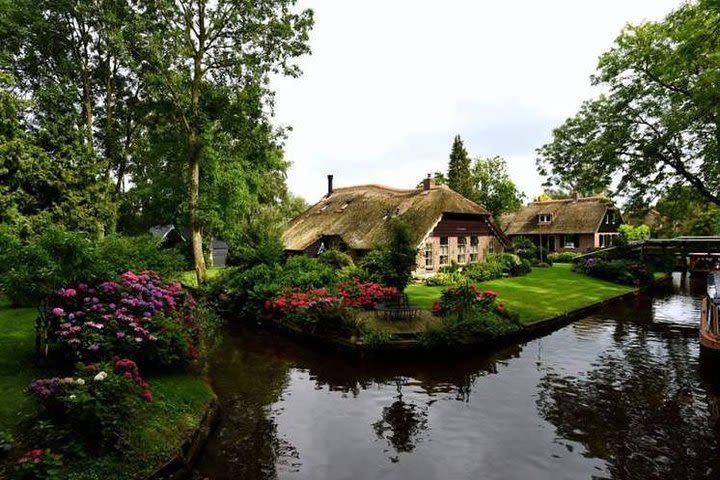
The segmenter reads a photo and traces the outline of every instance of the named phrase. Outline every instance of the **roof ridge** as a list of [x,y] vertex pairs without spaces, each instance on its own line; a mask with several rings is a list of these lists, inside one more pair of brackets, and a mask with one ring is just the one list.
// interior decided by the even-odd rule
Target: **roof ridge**
[[588,201],[599,201],[603,200],[610,201],[612,200],[608,197],[603,195],[595,195],[597,196],[581,197],[577,198],[579,199],[572,198],[554,199],[530,202],[530,205],[539,205],[551,203],[568,203]]

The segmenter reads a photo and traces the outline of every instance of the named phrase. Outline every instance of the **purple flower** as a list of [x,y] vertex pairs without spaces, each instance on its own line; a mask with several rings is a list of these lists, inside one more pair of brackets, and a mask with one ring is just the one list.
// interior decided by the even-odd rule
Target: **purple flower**
[[64,315],[64,311],[63,309],[59,307],[56,307],[52,309],[52,314],[59,317],[60,316]]
[[93,344],[88,347],[88,349],[89,351],[94,352],[98,352],[100,349],[100,345],[96,344]]

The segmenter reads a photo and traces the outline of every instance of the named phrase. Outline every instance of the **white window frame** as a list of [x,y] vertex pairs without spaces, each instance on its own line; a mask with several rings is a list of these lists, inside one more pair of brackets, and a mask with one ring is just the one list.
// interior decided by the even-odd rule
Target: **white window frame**
[[479,236],[470,236],[470,246],[469,263],[474,263],[478,262]]
[[430,270],[434,268],[433,247],[433,242],[428,240],[425,244],[424,256],[425,258],[425,268]]
[[[440,237],[439,265],[444,266],[449,264],[449,237],[442,236],[444,237]],[[444,239],[445,243],[442,243]]]
[[457,264],[465,264],[467,260],[466,252],[467,238],[463,236],[457,238]]
[[600,248],[607,248],[613,246],[617,234],[613,233],[600,233],[599,236],[599,244]]
[[539,214],[538,215],[538,224],[545,225],[543,224],[548,224],[552,223],[552,214],[548,213],[541,213]]

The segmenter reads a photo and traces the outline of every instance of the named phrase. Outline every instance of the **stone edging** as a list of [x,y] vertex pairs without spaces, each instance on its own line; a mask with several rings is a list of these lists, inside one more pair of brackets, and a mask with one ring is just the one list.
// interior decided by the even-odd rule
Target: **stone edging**
[[158,468],[147,480],[181,480],[189,478],[193,468],[199,459],[202,452],[208,440],[210,435],[219,421],[220,411],[220,407],[217,398],[215,398],[205,407],[205,412],[199,425],[187,438],[176,453],[174,457]]

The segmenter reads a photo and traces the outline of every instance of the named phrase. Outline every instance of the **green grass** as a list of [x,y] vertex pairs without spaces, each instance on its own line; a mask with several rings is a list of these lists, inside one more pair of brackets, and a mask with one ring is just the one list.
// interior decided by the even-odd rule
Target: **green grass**
[[[521,321],[527,325],[562,314],[610,298],[632,291],[631,287],[616,284],[600,280],[579,273],[571,272],[571,264],[557,264],[549,268],[535,268],[526,276],[507,278],[478,283],[478,287],[485,290],[492,290],[498,292],[498,300],[506,305],[508,309],[519,314]],[[410,301],[425,309],[431,309],[433,302],[438,300],[444,287],[430,287],[422,285],[412,285],[405,289]]]
[[[194,270],[180,272],[174,276],[174,279],[180,282],[180,283],[189,287],[196,288],[197,284],[196,274]],[[207,279],[210,280],[216,277],[224,270],[220,267],[212,267],[207,269]]]
[[[67,478],[80,479],[104,478],[121,479],[144,478],[156,467],[170,459],[188,435],[199,425],[206,406],[214,398],[214,394],[205,380],[189,373],[148,377],[155,398],[147,411],[136,419],[126,419],[137,424],[130,439],[129,456],[133,461],[111,455],[72,462],[71,470],[66,472]],[[23,437],[19,423],[34,414],[35,402],[23,392],[33,379],[54,376],[56,372],[36,367],[34,352],[34,322],[38,311],[33,308],[11,308],[6,300],[0,296],[0,390],[2,397],[0,404],[0,429],[13,433],[16,439]],[[25,447],[44,447],[41,445],[26,445]],[[0,466],[0,479],[3,470]]]

